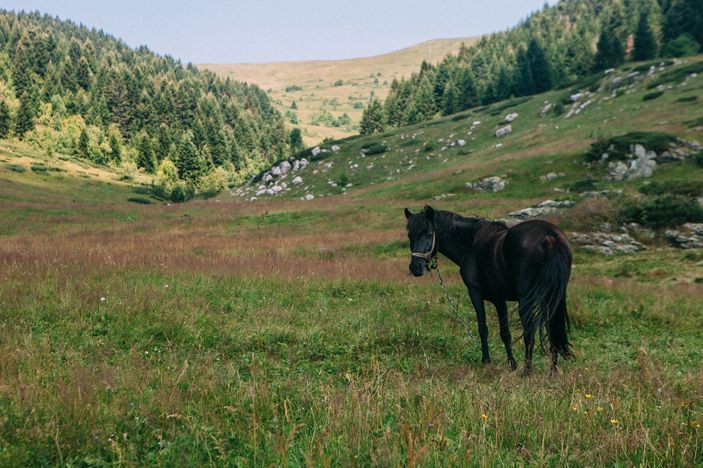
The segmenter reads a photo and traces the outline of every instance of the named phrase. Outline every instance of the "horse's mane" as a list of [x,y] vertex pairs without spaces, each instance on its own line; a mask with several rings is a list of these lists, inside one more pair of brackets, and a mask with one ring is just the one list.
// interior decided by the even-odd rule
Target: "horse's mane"
[[[439,239],[448,239],[455,229],[465,228],[474,232],[474,244],[481,242],[497,234],[508,230],[508,226],[504,222],[487,220],[481,217],[465,217],[456,213],[448,211],[434,210],[434,224],[435,230]],[[410,232],[416,232],[421,229],[425,222],[424,217],[411,217],[408,228]]]

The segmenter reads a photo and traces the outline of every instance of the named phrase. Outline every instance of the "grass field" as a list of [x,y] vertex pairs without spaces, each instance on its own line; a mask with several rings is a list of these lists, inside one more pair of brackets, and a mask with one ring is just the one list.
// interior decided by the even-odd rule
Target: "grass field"
[[[301,128],[307,146],[317,145],[325,138],[338,139],[356,134],[363,110],[372,94],[383,100],[388,94],[391,82],[416,72],[423,61],[434,63],[439,62],[447,55],[458,51],[462,43],[470,45],[476,38],[458,38],[433,40],[400,50],[372,57],[343,60],[284,62],[253,64],[205,64],[199,66],[213,71],[221,76],[256,84],[269,92],[281,113],[294,112],[299,123],[292,125],[290,118],[286,118],[288,126]],[[329,121],[318,118],[325,113],[337,119],[346,113],[352,122],[335,128]],[[296,102],[297,110],[291,109],[292,102]],[[290,89],[294,85],[301,89]]]
[[[525,378],[508,368],[492,306],[487,314],[493,363],[481,366],[479,345],[468,340],[432,278],[410,278],[402,208],[418,209],[428,202],[437,208],[495,217],[551,197],[569,197],[558,190],[597,172],[584,166],[582,154],[599,134],[614,135],[633,130],[660,130],[701,141],[701,128],[688,123],[702,116],[698,104],[679,98],[703,93],[703,79],[698,75],[654,100],[642,101],[647,90],[638,85],[616,99],[594,103],[577,116],[536,117],[545,99],[554,101],[568,89],[509,105],[500,105],[367,139],[342,140],[340,152],[318,161],[333,164],[328,173],[303,173],[306,184],[281,196],[248,203],[227,195],[178,205],[127,203],[135,195],[128,186],[56,173],[17,172],[7,167],[14,158],[3,150],[0,165],[0,457],[0,465],[412,465],[645,465],[690,466],[703,464],[703,251],[669,249],[660,238],[651,239],[644,253],[603,257],[577,248],[568,300],[576,358],[562,364],[559,376],[549,376],[546,356],[537,356],[535,375]],[[663,165],[654,175],[659,182],[703,181],[703,169],[688,161]],[[508,185],[504,192],[477,195],[463,184],[495,173],[507,175]],[[443,273],[472,326],[476,324],[455,268],[441,258]],[[549,218],[571,230],[583,225],[589,209],[581,201],[574,209]],[[502,116],[515,109],[521,114],[500,149],[492,133]],[[360,161],[360,147],[384,139],[391,149]],[[641,182],[597,182],[597,189],[617,188],[634,195]],[[460,132],[468,145],[443,149],[442,140]],[[345,192],[328,184],[344,172],[353,184]],[[312,184],[318,197],[312,202],[296,201]],[[541,174],[563,171],[564,177],[542,183]],[[483,124],[466,136],[473,120]]]

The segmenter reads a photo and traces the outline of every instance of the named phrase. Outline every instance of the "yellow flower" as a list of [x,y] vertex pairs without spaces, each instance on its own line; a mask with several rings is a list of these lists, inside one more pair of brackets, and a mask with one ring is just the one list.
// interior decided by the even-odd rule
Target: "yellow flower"
[[692,425],[697,430],[701,429],[701,423],[697,421],[692,421],[691,423],[691,427]]
[[598,406],[597,409],[598,412],[602,412],[603,411],[603,407],[602,406]]
[[488,420],[488,416],[486,414],[482,414],[481,417],[484,420],[482,421],[486,421]]
[[577,406],[573,405],[571,407],[572,411],[576,412],[578,410]]
[[612,425],[617,426],[619,423],[620,422],[616,419],[612,418],[610,421]]
[[590,399],[594,397],[593,396],[591,393],[586,393],[585,396],[586,399]]

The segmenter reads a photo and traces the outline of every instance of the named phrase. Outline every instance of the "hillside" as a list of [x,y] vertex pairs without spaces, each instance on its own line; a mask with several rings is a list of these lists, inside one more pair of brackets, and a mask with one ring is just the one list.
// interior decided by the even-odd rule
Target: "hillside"
[[407,79],[394,84],[382,107],[371,101],[365,113],[367,122],[361,129],[361,133],[372,133],[391,127],[401,127],[432,119],[438,114],[448,115],[468,109],[501,101],[511,97],[529,96],[566,86],[595,73],[599,73],[627,62],[695,55],[703,46],[703,3],[698,0],[602,0],[563,0],[552,6],[546,5],[514,27],[502,32],[485,36],[471,47],[462,49],[458,54],[445,57],[439,64],[421,67]]
[[[457,38],[432,40],[393,52],[372,57],[343,60],[282,62],[253,64],[203,64],[198,67],[209,70],[220,76],[254,84],[268,91],[279,111],[284,114],[289,111],[286,121],[288,126],[302,128],[306,145],[316,145],[326,138],[338,139],[357,133],[362,111],[372,93],[382,99],[387,96],[392,80],[407,77],[419,67],[422,62],[436,63],[448,54],[458,52],[462,44],[471,45],[477,38]],[[337,120],[347,113],[350,122],[337,127],[328,119],[320,118],[325,112]],[[292,125],[290,112],[294,112],[299,123]],[[291,110],[292,102],[296,102],[297,110]],[[289,90],[293,85],[302,89]],[[334,86],[338,80],[342,81],[342,85]]]
[[272,107],[267,95],[256,86],[218,78],[210,72],[200,71],[191,65],[185,66],[175,59],[154,54],[145,47],[133,49],[107,33],[38,13],[17,13],[0,10],[0,138],[12,144],[24,143],[48,157],[60,157],[102,166],[106,169],[134,173],[137,167],[146,173],[156,174],[164,196],[168,198],[172,191],[192,193],[221,189],[227,183],[259,169],[285,152],[287,148],[287,137],[280,114]]
[[[663,190],[687,200],[703,194],[703,168],[693,155],[678,161],[672,152],[649,177],[617,182],[605,179],[611,170],[601,151],[612,153],[616,169],[624,133],[633,138],[662,157],[674,137],[701,141],[703,84],[703,56],[681,64],[638,63],[578,85],[521,100],[505,102],[379,135],[341,140],[303,154],[310,164],[296,173],[304,182],[296,187],[290,175],[275,184],[292,183],[278,195],[221,196],[182,204],[146,203],[148,196],[86,166],[80,178],[52,170],[15,170],[27,158],[39,158],[30,145],[0,146],[0,328],[0,465],[344,465],[479,465],[492,461],[509,465],[617,465],[694,466],[702,464],[703,378],[700,324],[703,319],[703,248],[672,249],[666,230],[624,224],[618,217],[622,206],[645,206]],[[527,379],[508,367],[493,306],[487,307],[491,363],[482,365],[479,345],[465,335],[432,277],[414,278],[408,274],[409,253],[403,208],[419,211],[425,203],[464,214],[497,218],[553,199],[541,215],[565,228],[574,246],[574,266],[567,296],[575,358],[560,364],[561,372],[550,376],[547,355],[537,355],[535,374]],[[477,325],[456,268],[440,256],[441,272],[471,329]],[[643,222],[680,220],[682,205],[663,205]],[[497,192],[466,187],[489,176],[500,177],[506,185],[483,183]],[[605,245],[582,245],[578,239],[595,231],[607,241]],[[511,113],[512,133],[495,137]],[[520,362],[525,352],[520,342],[513,346]],[[259,181],[243,190],[259,191]],[[593,142],[597,160],[589,163]],[[546,101],[555,104],[541,116]]]

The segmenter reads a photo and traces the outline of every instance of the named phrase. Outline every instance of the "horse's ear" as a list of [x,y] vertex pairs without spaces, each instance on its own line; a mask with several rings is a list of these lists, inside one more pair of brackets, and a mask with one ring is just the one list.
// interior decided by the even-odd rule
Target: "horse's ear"
[[434,210],[431,206],[427,205],[426,205],[424,210],[426,216],[429,221],[433,221],[434,219]]
[[412,215],[411,211],[407,208],[405,208],[404,211],[407,220],[408,219],[412,216]]

